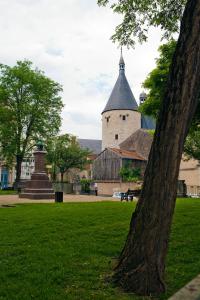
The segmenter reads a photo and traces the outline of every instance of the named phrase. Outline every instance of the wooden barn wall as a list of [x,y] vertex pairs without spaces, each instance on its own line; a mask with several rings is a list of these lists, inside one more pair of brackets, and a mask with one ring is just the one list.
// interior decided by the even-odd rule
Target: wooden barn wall
[[94,162],[93,164],[92,171],[93,176],[92,176],[94,180],[119,180],[120,178],[119,173],[121,166],[121,159],[118,155],[111,151],[107,150],[105,150]]

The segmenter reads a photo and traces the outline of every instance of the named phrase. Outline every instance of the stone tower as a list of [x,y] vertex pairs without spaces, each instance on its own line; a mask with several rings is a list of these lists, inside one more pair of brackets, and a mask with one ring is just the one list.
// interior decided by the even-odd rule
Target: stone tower
[[137,130],[141,128],[141,115],[138,111],[138,106],[132,92],[128,82],[125,75],[125,65],[121,50],[121,55],[119,63],[119,75],[115,85],[113,89],[109,99],[102,113],[102,150],[109,147],[114,148],[119,148],[119,144],[122,142]]
[[140,105],[144,103],[147,97],[147,94],[144,92],[142,92],[139,97],[140,101]]

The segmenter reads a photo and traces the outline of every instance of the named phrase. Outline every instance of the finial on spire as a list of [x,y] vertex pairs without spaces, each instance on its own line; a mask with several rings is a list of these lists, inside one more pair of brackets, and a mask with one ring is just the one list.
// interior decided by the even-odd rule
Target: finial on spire
[[125,63],[123,58],[122,45],[121,48],[121,54],[119,64],[119,69],[124,71],[125,69]]

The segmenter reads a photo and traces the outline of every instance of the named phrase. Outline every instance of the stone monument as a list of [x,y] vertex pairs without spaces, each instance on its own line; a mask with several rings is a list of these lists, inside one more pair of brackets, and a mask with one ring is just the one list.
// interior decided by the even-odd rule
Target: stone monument
[[35,165],[35,170],[33,174],[31,175],[31,179],[27,182],[25,187],[23,191],[19,196],[20,198],[37,199],[54,199],[54,191],[52,187],[52,183],[50,182],[45,170],[45,159],[46,151],[44,150],[44,146],[42,142],[40,140],[37,144],[37,148],[35,152],[34,151]]

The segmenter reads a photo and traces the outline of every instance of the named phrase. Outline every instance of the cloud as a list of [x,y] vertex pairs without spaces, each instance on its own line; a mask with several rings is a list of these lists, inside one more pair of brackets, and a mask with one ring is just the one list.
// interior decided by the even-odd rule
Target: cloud
[[[114,31],[115,26],[122,20],[108,8],[99,8],[95,0],[27,0],[0,0],[0,24],[1,46],[0,51],[1,63],[14,65],[17,60],[30,59],[38,67],[44,71],[46,75],[59,82],[63,85],[63,100],[64,104],[62,132],[68,132],[83,138],[101,138],[101,113],[109,97],[118,75],[119,48],[110,41],[110,37]],[[149,42],[143,45],[138,45],[135,50],[124,50],[124,56],[126,64],[126,74],[135,96],[138,99],[142,83],[147,75],[155,65],[155,57],[157,57],[157,50],[160,40],[160,33],[153,29],[150,36]]]

